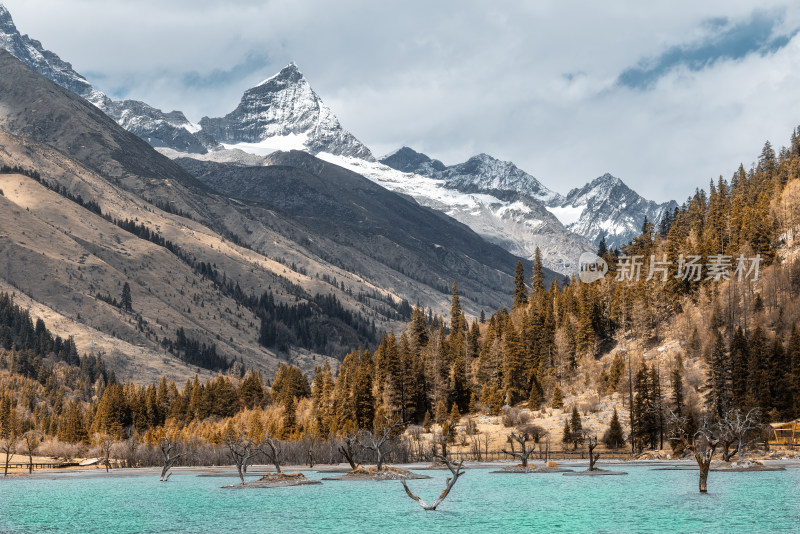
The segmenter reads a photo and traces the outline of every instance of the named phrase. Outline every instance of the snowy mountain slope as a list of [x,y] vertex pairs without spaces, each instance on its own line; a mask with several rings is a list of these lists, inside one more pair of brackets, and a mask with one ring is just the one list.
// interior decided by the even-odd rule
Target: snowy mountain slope
[[134,100],[113,101],[103,93],[93,88],[87,80],[73,69],[70,63],[64,61],[56,54],[43,48],[40,42],[20,33],[16,27],[8,9],[0,3],[0,48],[5,49],[35,71],[61,86],[84,98],[104,111],[122,126],[154,146],[163,146],[190,153],[206,153],[206,145],[212,147],[216,146],[215,141],[193,135],[199,129],[191,124],[181,112],[176,111],[165,113],[142,102]]
[[406,147],[382,158],[384,165],[376,164],[370,150],[342,127],[336,117],[315,92],[295,64],[289,64],[277,74],[245,92],[238,107],[223,118],[203,118],[199,125],[191,123],[180,110],[167,113],[136,100],[113,101],[95,88],[68,63],[44,48],[39,42],[19,33],[8,11],[0,3],[0,45],[39,73],[96,105],[123,127],[171,156],[215,154],[213,160],[253,164],[254,160],[233,149],[260,156],[279,150],[299,149],[328,158],[343,166],[363,173],[378,184],[413,197],[419,203],[439,210],[470,226],[474,231],[520,256],[531,257],[537,245],[543,252],[546,266],[562,273],[571,272],[580,253],[595,247],[604,234],[609,246],[619,246],[638,234],[645,216],[657,224],[666,208],[673,209],[674,202],[661,205],[645,200],[614,177],[606,175],[563,197],[514,165],[482,154],[452,167]]
[[221,142],[228,148],[240,148],[246,151],[258,150],[264,154],[271,150],[284,150],[299,149],[315,154],[322,152],[364,159],[370,161],[374,159],[369,149],[343,128],[334,114],[322,101],[294,63],[290,63],[278,73],[245,92],[237,108],[223,118],[203,118],[200,122],[203,131]]
[[554,214],[572,231],[589,239],[594,245],[598,245],[604,236],[609,247],[618,247],[629,242],[633,238],[640,234],[645,219],[657,225],[667,211],[672,211],[678,204],[674,201],[661,204],[645,199],[631,189],[618,178],[606,173],[582,187],[571,190],[560,205],[547,208]]
[[[384,164],[401,171],[417,173],[442,182],[443,187],[453,189],[468,195],[477,193],[491,196],[500,201],[510,203],[523,201],[528,211],[524,213],[506,210],[506,218],[512,213],[527,220],[535,218],[542,222],[536,233],[555,235],[562,234],[565,241],[554,241],[554,246],[574,249],[574,233],[582,237],[595,249],[604,235],[608,246],[618,247],[640,234],[645,217],[657,225],[666,210],[674,210],[675,202],[660,204],[645,199],[628,187],[619,179],[609,174],[605,174],[582,187],[574,189],[565,197],[546,188],[535,178],[509,162],[500,161],[486,154],[477,155],[460,164],[448,166],[406,146],[379,160]],[[429,193],[419,188],[417,194],[409,193],[419,201]],[[543,212],[559,220],[561,226],[554,225]],[[523,254],[524,247],[517,252]]]
[[73,70],[71,64],[62,60],[59,56],[43,48],[40,42],[20,33],[17,29],[9,11],[4,5],[0,3],[0,47],[6,50],[33,69],[52,81],[97,105],[107,98],[103,93],[95,90],[85,78]]
[[[121,126],[148,142],[153,147],[166,147],[189,153],[203,154],[208,151],[206,145],[195,135],[201,128],[190,122],[181,111],[166,113],[143,102],[134,100],[124,101],[109,101],[101,108]],[[211,141],[211,146],[216,146],[216,142]]]
[[536,178],[516,167],[513,163],[496,159],[486,154],[479,154],[462,163],[448,167],[435,177],[444,179],[448,187],[464,192],[482,192],[502,196],[510,194],[519,194],[524,195],[546,205],[557,204],[563,201],[563,197],[542,185]]
[[420,204],[440,211],[466,225],[489,241],[499,245],[519,256],[533,258],[536,247],[540,248],[545,266],[559,273],[566,274],[574,272],[579,254],[594,249],[585,239],[566,230],[556,217],[549,213],[540,202],[524,194],[507,195],[502,199],[490,194],[478,192],[463,192],[450,186],[445,179],[400,171],[378,162],[321,153],[318,157],[353,171],[392,191],[409,196]]

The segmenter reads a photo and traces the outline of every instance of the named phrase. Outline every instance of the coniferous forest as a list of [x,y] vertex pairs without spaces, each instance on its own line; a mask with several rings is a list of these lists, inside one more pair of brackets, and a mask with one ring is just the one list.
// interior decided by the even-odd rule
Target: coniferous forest
[[[460,306],[458,288],[453,284],[449,317],[440,317],[415,307],[405,330],[376,335],[366,320],[347,311],[333,298],[318,296],[299,306],[276,305],[268,292],[258,298],[242,294],[233,280],[221,280],[213,266],[193,258],[185,260],[225,287],[241,304],[255,310],[262,321],[255,335],[266,346],[294,344],[323,351],[330,328],[346,328],[353,343],[374,344],[351,349],[335,370],[325,364],[306,376],[298,367],[283,364],[274,376],[240,371],[176,384],[165,379],[149,384],[120,383],[98,354],[79,355],[72,340],[54,336],[41,319],[35,320],[7,294],[0,295],[0,436],[8,442],[34,430],[42,439],[70,446],[89,446],[101,436],[153,447],[166,435],[177,441],[220,445],[231,432],[248,432],[293,442],[304,440],[328,441],[384,427],[389,422],[446,433],[466,415],[500,415],[515,407],[537,410],[563,407],[568,393],[592,391],[599,397],[621,393],[620,415],[629,411],[628,423],[622,426],[615,410],[607,445],[613,448],[632,445],[636,451],[663,448],[672,416],[682,416],[695,426],[702,419],[757,408],[763,423],[800,418],[800,261],[796,257],[795,231],[800,222],[800,134],[795,130],[788,146],[776,152],[768,141],[755,166],[711,182],[706,189],[699,189],[657,226],[645,221],[639,236],[619,249],[608,249],[602,242],[597,254],[608,263],[611,273],[596,283],[581,283],[576,276],[566,283],[546,285],[540,253],[530,266],[517,265],[516,286],[508,307],[479,318],[468,318]],[[225,372],[232,364],[217,355],[214,347],[195,342],[182,331],[164,342],[176,355],[203,367]],[[643,357],[644,352],[670,340],[679,341],[682,353],[667,369]],[[745,277],[736,271],[738,258],[760,258],[760,264]],[[687,276],[681,270],[690,256],[707,269],[702,276]],[[564,447],[577,435],[576,422],[565,421]],[[630,258],[643,257],[642,276],[630,276]],[[326,327],[317,330],[309,319],[317,312],[331,318]],[[180,248],[155,235],[142,236],[180,255]],[[727,267],[715,277],[708,269],[722,257]],[[688,377],[688,362],[697,362],[704,375]],[[142,231],[131,220],[116,223],[134,234]],[[669,266],[646,277],[651,263]]]

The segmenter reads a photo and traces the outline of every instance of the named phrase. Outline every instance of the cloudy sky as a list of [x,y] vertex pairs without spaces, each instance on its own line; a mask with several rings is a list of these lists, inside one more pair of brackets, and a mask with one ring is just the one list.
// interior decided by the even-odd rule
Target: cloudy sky
[[513,162],[562,194],[608,171],[650,198],[684,200],[695,188],[722,174],[727,179],[740,164],[751,165],[766,140],[782,147],[800,121],[800,5],[789,1],[590,1],[546,0],[531,2],[424,1],[386,2],[363,1],[233,0],[0,0],[9,8],[18,27],[67,60],[95,86],[115,98],[137,98],[164,110],[181,109],[194,121],[231,112],[245,90],[294,60],[317,92],[350,131],[379,156],[405,144],[452,165],[482,151]]

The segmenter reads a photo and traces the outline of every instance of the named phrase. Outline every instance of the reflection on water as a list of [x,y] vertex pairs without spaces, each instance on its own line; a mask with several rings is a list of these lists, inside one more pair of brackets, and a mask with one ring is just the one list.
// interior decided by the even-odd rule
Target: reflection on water
[[[406,496],[400,482],[325,482],[321,485],[240,491],[220,489],[224,484],[235,483],[237,479],[175,474],[169,483],[158,483],[158,476],[73,479],[0,479],[0,532],[30,533],[47,532],[115,533],[204,532],[383,532],[395,529],[399,532],[496,532],[522,531],[587,532],[688,531],[696,532],[769,531],[795,531],[800,513],[800,469],[772,472],[740,473],[710,473],[708,496],[698,494],[696,471],[654,471],[644,466],[624,466],[629,476],[607,477],[566,477],[556,474],[508,475],[489,474],[489,470],[468,470],[437,512],[426,512]],[[410,481],[410,488],[429,502],[444,488],[445,471],[427,471],[433,479]],[[308,471],[307,476],[318,479],[326,475]]]

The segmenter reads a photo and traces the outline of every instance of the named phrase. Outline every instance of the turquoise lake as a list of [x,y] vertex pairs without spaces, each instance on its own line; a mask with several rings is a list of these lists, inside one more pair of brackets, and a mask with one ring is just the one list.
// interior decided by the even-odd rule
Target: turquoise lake
[[[160,483],[157,476],[141,476],[46,479],[44,474],[32,479],[12,478],[0,481],[0,533],[70,532],[91,533],[229,532],[403,532],[737,532],[800,531],[800,468],[776,472],[710,473],[708,495],[699,495],[697,471],[658,471],[649,466],[614,466],[609,469],[627,471],[629,476],[595,477],[566,477],[559,474],[491,474],[488,469],[469,469],[437,512],[427,512],[406,496],[400,482],[325,481],[322,485],[265,489],[228,490],[220,486],[237,482],[238,478],[200,477],[195,474],[175,474],[168,483]],[[424,471],[433,479],[408,481],[411,489],[429,503],[444,488],[445,471]],[[328,475],[310,471],[306,475],[317,480]]]

